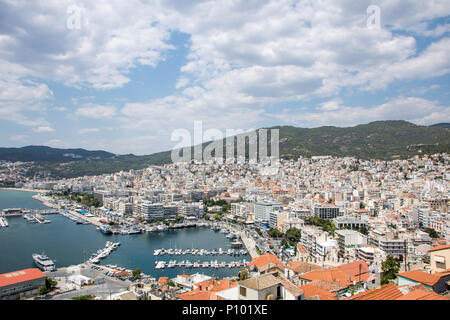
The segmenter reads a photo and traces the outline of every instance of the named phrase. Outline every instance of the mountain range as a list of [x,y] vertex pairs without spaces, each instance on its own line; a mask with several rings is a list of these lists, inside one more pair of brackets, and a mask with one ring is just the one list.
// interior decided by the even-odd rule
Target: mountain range
[[[301,156],[306,157],[328,155],[339,157],[352,156],[362,159],[378,159],[387,160],[408,158],[418,154],[450,152],[450,123],[442,123],[431,126],[420,126],[404,121],[377,121],[372,123],[349,127],[341,127],[327,126],[315,128],[299,128],[291,126],[278,126],[265,129],[279,129],[280,145],[280,157],[286,159],[295,159]],[[133,169],[141,169],[151,165],[159,165],[171,163],[171,150],[150,155],[139,156],[133,155],[117,155],[104,151],[89,151],[82,149],[58,149],[41,146],[29,146],[21,148],[0,148],[0,160],[15,161],[35,161],[30,170],[30,175],[45,171],[56,177],[72,177],[88,175],[95,175]],[[204,148],[211,142],[203,143]]]

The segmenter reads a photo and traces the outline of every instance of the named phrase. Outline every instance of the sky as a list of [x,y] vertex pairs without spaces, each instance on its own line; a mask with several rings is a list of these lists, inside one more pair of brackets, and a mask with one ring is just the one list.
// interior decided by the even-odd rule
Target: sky
[[406,120],[422,126],[450,121],[449,85],[450,81],[450,1],[446,0],[222,0],[127,0],[39,0],[0,0],[0,134],[2,147],[19,147],[27,145],[44,145],[61,148],[81,148],[139,155],[169,150],[180,142],[171,136],[178,128],[194,132],[194,121],[201,121],[203,130],[216,129],[225,134],[228,129],[246,130],[279,125],[290,125],[307,128],[331,125],[345,127],[381,120]]

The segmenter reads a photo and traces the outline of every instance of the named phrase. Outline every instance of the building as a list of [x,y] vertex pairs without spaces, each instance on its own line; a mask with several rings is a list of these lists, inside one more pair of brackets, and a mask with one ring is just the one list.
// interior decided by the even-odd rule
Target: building
[[446,272],[430,274],[419,270],[413,270],[404,272],[397,274],[398,287],[399,286],[414,284],[421,284],[427,288],[430,289],[439,294],[445,293],[446,291],[450,289],[450,285],[446,283],[450,282],[450,272]]
[[275,270],[279,270],[284,271],[284,266],[283,264],[275,255],[271,254],[265,254],[260,256],[259,256],[252,259],[252,261],[247,264],[250,269],[250,271],[254,271],[258,274],[262,274]]
[[366,245],[367,243],[367,237],[356,231],[350,230],[338,230],[335,232],[338,237],[338,241],[339,251],[338,253],[339,257],[344,257],[346,253],[346,248],[354,248],[360,245]]
[[286,218],[287,214],[281,211],[273,211],[269,213],[269,227],[272,228],[282,229],[281,227],[284,222]]
[[433,248],[428,251],[430,254],[430,268],[432,273],[446,271],[444,270],[450,269],[450,245],[440,245],[442,246],[437,246]]
[[141,208],[140,215],[146,219],[159,219],[164,218],[164,208],[162,204],[160,203],[152,203],[145,201],[141,204]]
[[133,204],[131,203],[120,202],[119,205],[119,210],[124,216],[128,216],[133,214]]
[[283,232],[285,233],[290,229],[294,228],[299,230],[305,226],[304,220],[303,220],[299,218],[293,218],[291,217],[284,220],[283,228]]
[[343,216],[342,217],[338,217],[333,219],[333,222],[335,226],[339,229],[347,228],[352,229],[358,229],[362,227],[367,229],[368,222],[364,220],[353,217],[349,217]]
[[344,214],[340,212],[340,208],[336,206],[326,205],[321,205],[323,206],[318,206],[314,207],[314,216],[317,217],[328,220],[331,220],[335,218],[343,215]]
[[249,279],[239,282],[239,300],[303,300],[304,298],[303,291],[291,282],[285,277],[283,275],[281,271],[275,271],[253,277]]
[[401,237],[399,233],[395,231],[389,231],[387,232],[379,229],[375,229],[370,231],[368,239],[368,244],[376,247],[382,250],[386,253],[397,257],[399,256],[403,256],[408,253],[408,239]]
[[0,300],[17,300],[34,296],[39,293],[39,288],[45,285],[46,275],[37,268],[30,269],[26,269],[3,274],[0,274]]
[[270,213],[274,211],[283,211],[284,208],[282,204],[278,202],[270,201],[261,201],[254,204],[254,207],[255,221],[261,223],[269,223],[270,217]]

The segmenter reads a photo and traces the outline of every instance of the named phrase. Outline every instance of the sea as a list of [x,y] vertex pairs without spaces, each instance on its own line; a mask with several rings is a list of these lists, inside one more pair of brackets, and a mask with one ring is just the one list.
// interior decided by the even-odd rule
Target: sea
[[[107,241],[118,242],[122,244],[106,258],[101,260],[102,265],[115,265],[129,269],[141,268],[142,272],[147,275],[158,278],[163,276],[173,278],[180,274],[188,274],[199,273],[215,277],[225,277],[236,276],[241,268],[188,268],[180,267],[160,269],[155,269],[156,261],[187,260],[193,262],[218,260],[218,262],[224,261],[251,260],[250,255],[232,256],[227,255],[213,256],[209,255],[197,256],[188,255],[170,256],[153,256],[154,250],[159,249],[190,249],[194,248],[212,250],[221,248],[225,250],[229,250],[231,241],[223,234],[206,227],[180,229],[161,232],[155,232],[132,235],[104,235],[92,225],[80,225],[61,215],[49,215],[45,217],[52,222],[48,224],[29,223],[22,217],[7,217],[9,227],[0,228],[0,274],[35,267],[32,258],[32,253],[44,253],[52,259],[58,268],[79,264],[89,259],[91,254],[104,247]],[[31,197],[37,193],[14,190],[0,190],[0,210],[7,208],[49,209],[40,202]]]

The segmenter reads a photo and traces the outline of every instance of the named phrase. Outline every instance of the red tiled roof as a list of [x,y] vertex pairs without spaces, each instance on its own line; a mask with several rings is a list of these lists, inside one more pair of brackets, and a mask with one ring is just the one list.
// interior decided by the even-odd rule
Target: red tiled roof
[[220,296],[217,296],[214,292],[204,291],[190,291],[177,296],[177,298],[184,300],[222,300]]
[[304,292],[304,297],[307,298],[315,296],[317,296],[322,300],[337,300],[334,294],[330,292],[323,289],[317,287],[311,284],[306,284],[302,286],[300,286],[300,289]]
[[276,265],[284,269],[284,265],[283,264],[275,255],[271,254],[265,254],[253,259],[249,264],[248,262],[248,266],[254,266],[259,269],[267,265],[272,264]]
[[391,283],[377,288],[371,289],[361,293],[352,296],[345,299],[346,300],[394,300],[398,298],[404,296],[395,284]]
[[42,278],[46,278],[46,275],[38,269],[36,268],[32,268],[30,269],[26,269],[12,272],[3,274],[0,274],[0,287],[6,286],[10,285],[27,281],[34,280]]
[[428,291],[419,289],[412,291],[403,296],[396,299],[397,300],[450,300],[450,298],[446,297],[444,297],[432,291]]
[[446,249],[450,249],[450,245],[441,245],[437,246],[427,251],[430,252]]
[[437,273],[431,274],[418,270],[410,270],[412,271],[403,272],[396,275],[402,277],[430,286],[436,285],[435,284],[444,276],[449,274],[447,273]]

